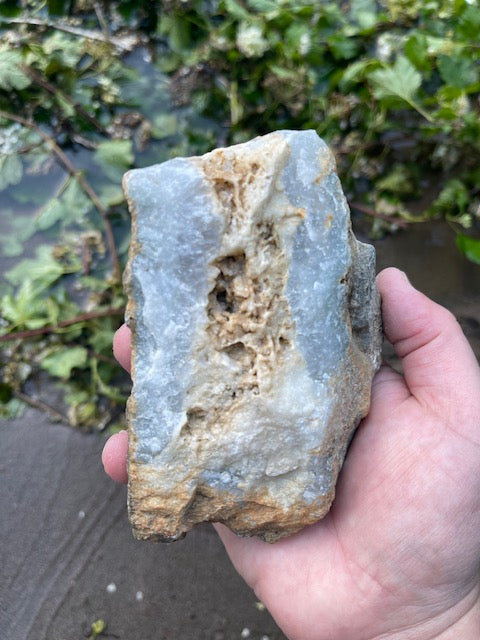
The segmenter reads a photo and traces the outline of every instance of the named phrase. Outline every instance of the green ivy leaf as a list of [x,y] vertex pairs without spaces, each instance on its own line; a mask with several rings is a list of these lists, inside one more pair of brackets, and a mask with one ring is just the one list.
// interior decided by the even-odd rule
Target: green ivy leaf
[[405,56],[398,56],[394,64],[372,72],[369,77],[375,87],[374,92],[376,96],[381,99],[387,97],[397,97],[411,104],[414,100],[417,91],[421,85],[421,76]]
[[447,181],[435,200],[431,205],[430,212],[434,214],[439,213],[446,215],[455,215],[457,212],[461,214],[465,212],[470,200],[469,190],[465,184],[459,179],[454,178]]
[[223,0],[223,5],[230,16],[240,21],[250,21],[252,17],[251,14],[246,11],[237,0]]
[[258,13],[264,14],[271,18],[279,14],[280,9],[277,2],[273,0],[247,0],[247,4],[249,8]]
[[14,419],[22,415],[26,405],[22,401],[17,398],[13,398],[4,404],[0,404],[0,418],[6,420]]
[[43,50],[49,62],[46,70],[47,74],[51,74],[58,70],[59,65],[69,68],[74,68],[84,54],[84,40],[66,34],[59,31],[55,31],[43,40]]
[[16,185],[21,181],[23,174],[23,165],[21,160],[17,155],[13,155],[0,154],[0,192],[10,185]]
[[340,34],[336,34],[326,39],[335,59],[340,60],[353,58],[358,52],[358,44],[353,38],[349,38]]
[[456,242],[457,246],[464,255],[472,262],[480,265],[480,240],[471,237],[464,234],[458,234],[456,237]]
[[69,178],[66,187],[60,197],[50,199],[42,209],[36,219],[36,225],[38,229],[43,230],[49,229],[59,222],[65,227],[70,224],[75,223],[81,223],[85,216],[94,206],[75,178]]
[[105,208],[115,207],[125,202],[125,197],[122,188],[120,184],[115,184],[109,183],[101,186],[98,192],[98,196],[101,202]]
[[476,43],[480,31],[480,7],[471,5],[467,7],[460,17],[458,28],[458,32],[465,37],[473,39]]
[[45,305],[36,295],[32,280],[26,279],[14,295],[6,294],[1,301],[2,317],[7,320],[10,324],[9,330],[20,327],[24,327],[32,329],[44,326],[48,323],[48,319],[45,315]]
[[35,258],[27,259],[23,260],[14,267],[5,273],[5,279],[11,284],[15,286],[20,286],[26,280],[31,280],[38,292],[47,288],[65,274],[74,272],[81,269],[81,265],[78,259],[72,258],[68,264],[62,264],[55,259],[50,246],[43,245],[37,248]]
[[426,37],[423,33],[416,32],[407,40],[404,47],[405,55],[414,66],[420,71],[429,72],[431,69],[431,64],[429,59],[428,42]]
[[375,0],[352,0],[351,5],[351,16],[358,24],[362,30],[367,30],[373,27],[377,20],[377,12]]
[[15,257],[21,255],[23,251],[23,243],[34,234],[36,230],[32,216],[26,215],[20,215],[12,209],[5,207],[2,211],[2,216],[3,220],[6,224],[5,232],[0,235],[0,255],[6,257]]
[[447,85],[458,88],[465,88],[478,82],[478,71],[473,62],[461,56],[445,55],[441,55],[438,59],[438,66],[441,77]]
[[105,173],[111,180],[116,181],[120,179],[124,171],[128,169],[134,161],[134,157],[131,140],[112,140],[100,143],[94,155],[95,162],[102,167]]
[[353,85],[357,83],[361,83],[364,79],[366,74],[368,74],[369,69],[373,70],[378,69],[379,64],[369,59],[362,59],[354,62],[347,67],[340,78],[339,86],[342,91],[345,91]]
[[373,71],[369,76],[374,85],[374,95],[380,99],[397,99],[405,102],[422,115],[427,121],[432,122],[432,118],[416,101],[416,93],[420,87],[422,82],[422,78],[420,74],[405,56],[399,55],[393,65],[388,65],[384,68]]
[[41,368],[45,370],[54,376],[64,379],[70,376],[72,369],[84,367],[87,362],[88,353],[86,349],[80,346],[70,347],[59,346],[52,349],[48,355],[42,358],[40,364]]
[[21,54],[17,51],[6,51],[0,51],[0,88],[6,91],[9,91],[13,89],[22,90],[29,86],[32,83],[30,79],[21,68],[23,61]]
[[158,139],[162,139],[171,136],[175,134],[179,131],[179,124],[178,119],[176,114],[168,113],[160,113],[156,115],[153,121],[153,125],[154,125],[152,133],[153,136]]
[[396,164],[386,176],[376,182],[376,189],[379,191],[386,191],[400,196],[411,195],[414,191],[414,182],[412,179],[412,175],[406,166],[402,164]]

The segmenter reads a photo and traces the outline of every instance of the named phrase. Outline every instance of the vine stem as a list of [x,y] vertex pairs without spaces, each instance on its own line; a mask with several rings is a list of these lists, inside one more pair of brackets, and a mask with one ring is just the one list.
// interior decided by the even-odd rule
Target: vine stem
[[56,325],[50,325],[40,328],[14,332],[0,336],[0,343],[20,339],[24,339],[50,333],[54,333],[60,329],[91,320],[104,317],[119,316],[124,314],[124,309],[114,308],[109,308],[102,311],[84,313],[63,321],[58,322]]
[[121,51],[126,52],[132,51],[138,42],[138,38],[126,36],[122,38],[118,37],[110,37],[106,39],[103,33],[101,33],[64,24],[50,22],[35,18],[11,18],[3,20],[6,24],[18,24],[30,26],[37,26],[45,28],[50,28],[68,33],[80,37],[113,45]]
[[59,91],[55,86],[50,83],[32,68],[25,65],[20,65],[25,74],[36,84],[55,96],[59,95],[83,118],[89,122],[93,126],[103,135],[108,135],[104,127],[80,105],[75,102],[69,95]]
[[48,404],[40,400],[34,398],[20,391],[13,391],[14,395],[20,400],[32,407],[42,411],[48,414],[52,420],[61,422],[65,424],[71,424],[67,417],[54,408]]
[[397,218],[393,218],[385,214],[380,213],[369,207],[365,205],[359,203],[353,202],[348,202],[350,208],[355,209],[360,212],[372,217],[376,218],[395,224],[400,228],[404,229],[408,227],[408,222],[405,220]]
[[0,110],[0,117],[16,122],[35,131],[50,147],[56,156],[66,169],[70,175],[77,179],[79,184],[90,199],[100,214],[103,221],[108,249],[110,253],[112,264],[112,276],[116,282],[119,282],[121,277],[121,269],[112,229],[108,215],[108,211],[103,205],[93,188],[83,175],[73,164],[51,136],[46,133],[37,125],[32,121],[16,115]]

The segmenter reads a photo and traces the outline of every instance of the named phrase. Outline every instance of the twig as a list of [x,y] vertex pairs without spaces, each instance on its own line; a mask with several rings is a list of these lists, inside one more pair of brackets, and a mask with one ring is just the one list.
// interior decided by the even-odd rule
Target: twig
[[348,202],[350,208],[358,210],[360,212],[372,217],[380,219],[391,223],[396,225],[400,228],[404,229],[408,227],[408,223],[406,220],[399,218],[394,218],[385,214],[380,213],[369,207],[365,205],[359,203],[353,202]]
[[14,332],[0,336],[0,343],[20,339],[24,339],[50,333],[54,333],[60,329],[91,320],[99,318],[114,316],[119,316],[124,314],[124,309],[109,308],[102,311],[92,312],[81,314],[67,320],[61,321],[55,325],[51,325],[35,329]]
[[89,150],[96,150],[98,147],[98,143],[92,141],[79,134],[73,134],[72,139],[78,144]]
[[50,83],[32,68],[25,65],[21,65],[22,70],[29,76],[34,83],[40,86],[53,95],[59,95],[69,104],[74,108],[77,113],[91,124],[103,135],[108,135],[108,133],[104,127],[80,105],[77,104],[69,95],[62,92],[60,90]]
[[29,153],[34,150],[41,146],[44,142],[37,142],[25,146],[18,149],[14,152],[10,154],[6,154],[9,155],[20,155]]
[[133,36],[127,36],[122,38],[114,37],[110,37],[106,39],[103,33],[70,26],[63,24],[50,22],[34,18],[12,18],[8,19],[2,19],[1,21],[8,24],[23,24],[31,26],[37,26],[54,29],[92,40],[114,45],[118,49],[125,52],[131,52],[138,43],[138,38]]
[[53,139],[31,120],[27,120],[19,116],[0,110],[0,117],[6,118],[19,123],[35,131],[51,148],[57,157],[72,176],[76,178],[84,191],[88,196],[100,214],[104,224],[106,239],[112,262],[112,276],[116,282],[120,282],[121,272],[120,264],[113,234],[112,227],[108,215],[108,210],[104,207],[99,198],[91,186],[82,173],[78,171],[71,161]]
[[109,358],[108,356],[105,356],[96,352],[91,349],[87,349],[88,353],[89,356],[94,358],[98,360],[99,361],[107,363],[111,365],[118,366],[118,362],[113,358]]
[[110,36],[109,27],[104,15],[100,2],[94,0],[93,7],[94,5],[94,10],[102,30],[105,39],[108,43],[110,40]]
[[14,395],[20,400],[33,407],[49,414],[50,418],[55,421],[60,421],[66,424],[71,424],[67,417],[46,403],[40,400],[32,398],[32,397],[20,391],[13,391]]

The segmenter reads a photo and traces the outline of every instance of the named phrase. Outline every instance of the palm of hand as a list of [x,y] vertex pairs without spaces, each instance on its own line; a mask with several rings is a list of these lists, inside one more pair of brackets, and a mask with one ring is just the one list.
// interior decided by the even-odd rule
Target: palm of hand
[[[292,537],[270,546],[257,540],[240,540],[222,526],[218,530],[235,565],[291,640],[367,640],[428,625],[428,638],[439,633],[477,597],[480,542],[480,501],[479,462],[480,434],[475,433],[476,419],[480,414],[478,365],[469,358],[472,376],[469,380],[455,379],[455,387],[451,386],[457,363],[433,362],[434,352],[452,345],[451,328],[458,348],[469,351],[464,339],[449,314],[435,305],[442,335],[431,326],[429,344],[423,344],[423,333],[392,339],[400,355],[404,356],[405,378],[386,367],[377,374],[373,388],[371,411],[358,430],[341,473],[332,510],[324,520]],[[423,632],[413,630],[412,638],[423,638]],[[436,382],[430,377],[435,367],[439,375]]]

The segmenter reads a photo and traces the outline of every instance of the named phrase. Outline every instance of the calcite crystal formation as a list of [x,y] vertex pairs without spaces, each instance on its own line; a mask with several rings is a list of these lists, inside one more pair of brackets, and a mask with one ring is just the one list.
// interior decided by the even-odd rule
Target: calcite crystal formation
[[125,281],[129,299],[127,318],[133,334],[133,389],[129,404],[129,514],[135,537],[171,541],[181,538],[194,524],[206,521],[223,522],[239,535],[257,535],[270,543],[324,517],[332,504],[336,480],[355,427],[369,410],[371,381],[380,361],[381,329],[379,296],[375,284],[374,248],[357,241],[352,233],[348,207],[337,176],[332,153],[314,131],[279,131],[230,148],[218,149],[201,157],[174,159],[158,165],[128,172],[123,181],[133,219],[133,235]]

